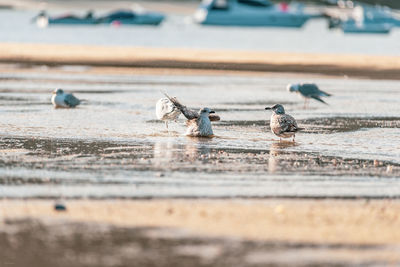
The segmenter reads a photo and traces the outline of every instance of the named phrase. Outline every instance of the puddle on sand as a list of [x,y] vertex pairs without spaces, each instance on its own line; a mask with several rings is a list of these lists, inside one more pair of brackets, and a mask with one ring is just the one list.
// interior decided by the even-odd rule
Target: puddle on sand
[[[256,78],[244,76],[168,75],[101,75],[80,73],[48,73],[43,69],[29,72],[1,74],[3,78],[17,76],[19,81],[7,80],[7,90],[0,91],[0,105],[4,107],[1,113],[0,132],[1,139],[0,152],[0,197],[56,197],[60,195],[75,197],[236,197],[268,197],[275,196],[298,197],[400,197],[400,149],[399,128],[400,100],[397,81],[371,81],[344,79],[315,79],[321,88],[335,95],[326,99],[330,106],[311,101],[310,109],[302,110],[303,101],[286,91],[286,84],[297,82],[297,78],[261,76]],[[155,102],[162,97],[160,90],[165,90],[190,107],[213,107],[222,118],[213,126],[216,137],[204,140],[184,137],[185,128],[182,115],[178,123],[170,123],[170,133],[166,132],[164,124],[155,120],[154,109]],[[273,103],[283,103],[288,113],[294,116],[305,130],[296,136],[296,143],[277,142],[278,138],[272,135],[269,128],[270,113],[263,108]],[[61,87],[88,101],[76,110],[54,110],[49,102],[54,87]]]

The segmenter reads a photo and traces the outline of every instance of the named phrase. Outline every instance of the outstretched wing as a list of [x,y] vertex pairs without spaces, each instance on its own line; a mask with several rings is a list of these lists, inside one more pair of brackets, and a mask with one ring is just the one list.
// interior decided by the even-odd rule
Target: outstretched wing
[[195,111],[188,108],[180,103],[176,98],[177,97],[171,97],[164,92],[164,95],[180,110],[185,117],[189,120],[196,118],[200,117],[199,116],[198,112]]
[[216,114],[211,114],[207,117],[209,117],[210,121],[220,121],[220,116]]
[[319,91],[320,91],[317,85],[315,84],[301,84],[299,88],[300,93],[305,96],[307,97],[311,97],[311,95],[319,95]]
[[287,132],[296,132],[302,129],[298,127],[296,122],[294,118],[292,116],[285,114],[283,114],[283,115],[279,117],[279,123],[281,128],[280,133],[281,134]]
[[70,107],[74,107],[80,104],[81,101],[73,95],[71,94],[66,94],[64,98],[64,100],[65,104],[66,104]]
[[156,104],[156,115],[158,119],[163,120],[174,120],[178,118],[181,112],[180,111],[168,98],[161,98]]

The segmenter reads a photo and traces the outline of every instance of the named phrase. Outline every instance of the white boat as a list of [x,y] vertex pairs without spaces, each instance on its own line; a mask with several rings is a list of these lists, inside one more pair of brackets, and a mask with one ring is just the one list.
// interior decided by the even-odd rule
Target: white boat
[[259,26],[282,27],[301,27],[311,16],[303,11],[302,5],[274,4],[267,0],[204,0],[194,15],[194,20],[198,23],[206,25],[237,26]]

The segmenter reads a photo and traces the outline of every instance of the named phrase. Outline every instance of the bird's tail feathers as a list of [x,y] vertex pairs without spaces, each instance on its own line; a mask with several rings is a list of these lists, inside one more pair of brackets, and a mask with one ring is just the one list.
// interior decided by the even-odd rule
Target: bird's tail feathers
[[323,95],[328,97],[331,96],[333,95],[324,91],[321,91]]
[[325,104],[327,105],[329,104],[324,101],[324,100],[317,96],[311,96],[312,98]]

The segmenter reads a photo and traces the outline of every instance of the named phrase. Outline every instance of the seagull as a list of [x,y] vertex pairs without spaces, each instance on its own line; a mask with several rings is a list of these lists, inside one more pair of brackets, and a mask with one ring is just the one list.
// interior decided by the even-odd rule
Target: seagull
[[167,98],[162,98],[157,101],[156,106],[156,115],[158,119],[164,121],[167,129],[168,131],[168,121],[172,121],[172,120],[176,121],[181,113],[181,111]]
[[264,108],[267,110],[272,110],[272,113],[273,112],[271,117],[270,122],[271,131],[280,138],[280,142],[282,137],[283,138],[288,138],[293,137],[293,143],[295,140],[295,135],[299,130],[303,130],[303,128],[299,128],[297,125],[296,120],[291,116],[285,113],[284,107],[279,104],[274,105],[274,106]]
[[59,88],[53,91],[51,101],[55,108],[73,108],[80,104],[81,102],[81,100],[80,100],[73,95],[74,94],[64,93],[65,92],[61,89]]
[[187,136],[198,137],[209,137],[213,136],[213,132],[211,124],[211,120],[215,121],[220,119],[218,115],[213,116],[209,114],[212,114],[216,112],[206,107],[201,109],[197,112],[188,108],[180,103],[175,97],[172,98],[165,93],[164,94],[182,113],[187,119],[186,125],[188,126],[186,133]]
[[312,98],[325,104],[327,104],[323,99],[322,101],[321,97],[326,96],[331,96],[331,94],[325,92],[319,89],[317,85],[313,83],[306,83],[302,84],[288,84],[286,89],[290,92],[297,92],[301,94],[305,99],[304,106],[304,110],[307,106],[308,99]]

